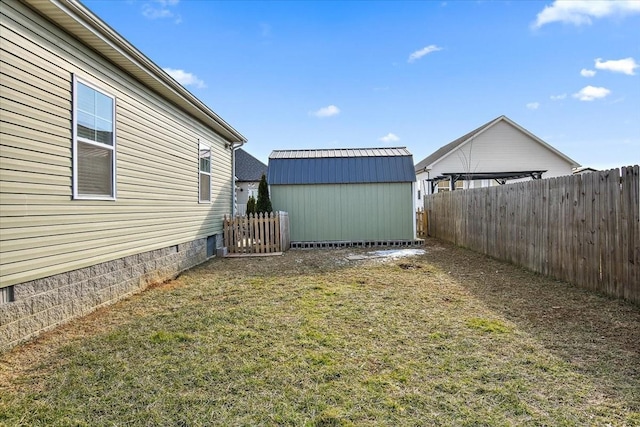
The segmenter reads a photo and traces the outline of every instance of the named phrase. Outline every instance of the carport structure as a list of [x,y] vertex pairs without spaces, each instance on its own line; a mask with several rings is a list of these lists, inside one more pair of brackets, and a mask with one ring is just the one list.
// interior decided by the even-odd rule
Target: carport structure
[[456,182],[460,180],[474,181],[477,180],[495,180],[498,184],[502,185],[506,184],[506,181],[526,178],[537,179],[542,179],[543,173],[548,172],[545,170],[537,170],[533,171],[523,171],[501,172],[464,173],[460,172],[444,173],[434,178],[425,180],[431,184],[430,194],[433,194],[435,189],[439,182],[445,181],[449,181],[450,185],[449,189],[453,192],[456,188]]

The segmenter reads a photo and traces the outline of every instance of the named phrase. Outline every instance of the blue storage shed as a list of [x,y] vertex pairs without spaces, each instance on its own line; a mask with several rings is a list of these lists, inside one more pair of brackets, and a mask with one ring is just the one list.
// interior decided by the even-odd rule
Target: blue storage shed
[[374,148],[299,150],[276,150],[269,155],[268,176],[272,205],[275,210],[289,212],[291,240],[293,246],[311,242],[326,244],[337,243],[354,244],[406,244],[415,242],[415,210],[413,199],[415,172],[412,154],[404,147]]

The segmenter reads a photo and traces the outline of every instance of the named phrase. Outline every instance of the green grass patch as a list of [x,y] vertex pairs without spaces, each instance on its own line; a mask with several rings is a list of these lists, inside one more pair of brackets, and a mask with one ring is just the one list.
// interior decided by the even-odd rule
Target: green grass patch
[[194,338],[189,334],[177,332],[158,331],[151,334],[150,340],[155,343],[169,343],[174,342],[176,343],[190,341]]
[[507,333],[511,330],[502,322],[498,320],[494,320],[478,318],[467,319],[466,323],[468,327],[479,330],[483,332],[490,333]]
[[160,425],[265,426],[566,425],[638,425],[640,421],[640,375],[637,362],[640,314],[636,308],[590,294],[465,251],[436,245],[424,256],[395,261],[346,262],[347,251],[291,251],[278,258],[215,259],[182,275],[177,281],[150,290],[60,329],[0,357],[0,426],[137,426]]

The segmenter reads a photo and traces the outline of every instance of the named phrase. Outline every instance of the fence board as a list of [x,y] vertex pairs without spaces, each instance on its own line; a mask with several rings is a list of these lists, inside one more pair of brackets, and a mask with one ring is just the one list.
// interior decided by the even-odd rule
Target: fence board
[[519,264],[532,270],[564,280],[585,288],[628,300],[640,304],[640,167],[636,165],[594,173],[518,183],[504,186],[446,192],[425,196],[424,211],[429,220],[425,227],[427,234],[502,259]]
[[427,230],[428,226],[427,225],[428,219],[426,211],[422,210],[423,209],[418,209],[416,213],[416,236],[419,238],[423,238],[427,237]]
[[609,246],[607,249],[607,254],[610,259],[611,268],[610,275],[611,286],[615,289],[615,294],[619,297],[623,297],[624,293],[621,280],[620,280],[622,265],[621,266],[622,255],[622,240],[620,235],[615,232],[618,226],[618,218],[614,216],[614,212],[619,212],[620,208],[620,192],[616,185],[619,181],[619,172],[616,168],[615,173],[610,174],[608,183],[609,203],[605,218],[612,218],[613,220],[606,221],[606,233],[609,238]]
[[[587,175],[579,175],[579,176],[576,188],[578,201],[577,210],[574,212],[576,216],[573,227],[576,227],[577,243],[576,258],[571,258],[570,260],[577,262],[575,278],[567,277],[568,282],[574,279],[575,283],[580,283],[582,286],[587,287],[584,276],[585,271],[584,267],[588,243],[586,237],[586,202],[585,191],[587,185],[586,180]],[[559,277],[563,277],[561,273]]]
[[[572,234],[568,231],[573,226],[571,217],[572,212],[571,201],[572,188],[569,184],[569,177],[564,176],[559,178],[561,185],[560,187],[561,191],[560,195],[561,203],[560,212],[562,224],[559,231],[562,237],[559,243],[559,256],[562,272],[561,274],[569,280],[574,280],[575,274],[575,264],[572,260],[571,256],[573,244]],[[586,250],[580,259],[580,270],[584,271],[582,267],[587,261]],[[586,218],[583,224],[586,228]]]
[[287,212],[278,212],[279,220],[279,239],[281,248],[289,248],[290,246],[289,218]]
[[626,289],[635,297],[631,298],[635,300],[640,300],[640,209],[634,209],[631,205],[633,202],[633,195],[635,195],[636,206],[640,205],[640,168],[636,164],[631,172],[633,173],[633,188],[632,188],[629,196],[631,200],[629,203],[634,217],[632,222],[634,229],[632,241],[635,242],[633,252],[633,263],[636,267],[628,282],[635,285],[633,286],[627,286]]
[[[621,176],[621,213],[622,211],[620,228],[622,229],[621,237],[622,235],[622,247],[623,251],[621,255],[621,260],[628,260],[631,258],[629,254],[630,247],[629,242],[630,231],[629,222],[629,213],[626,207],[629,203],[630,190],[629,182],[630,184],[629,175],[624,167]],[[621,282],[625,284],[629,282],[629,266],[627,262],[620,263],[622,267],[621,276]]]
[[610,262],[610,258],[606,256],[607,247],[609,247],[605,216],[608,214],[609,198],[608,183],[609,171],[598,174],[599,201],[598,199],[599,206],[596,217],[598,238],[599,246],[597,256],[600,267],[599,274],[599,279],[606,287],[605,293],[614,296],[618,296],[617,292],[610,279],[611,266]]

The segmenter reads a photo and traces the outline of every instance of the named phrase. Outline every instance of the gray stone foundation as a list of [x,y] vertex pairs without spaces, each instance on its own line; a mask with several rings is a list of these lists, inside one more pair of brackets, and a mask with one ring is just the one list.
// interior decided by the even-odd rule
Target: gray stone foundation
[[[190,242],[129,256],[80,269],[19,284],[14,285],[13,290],[14,301],[0,305],[0,352],[5,351],[44,332],[70,320],[89,313],[102,306],[114,303],[151,285],[173,279],[181,272],[207,260],[207,237]],[[218,241],[222,242],[222,236],[216,236]]]

